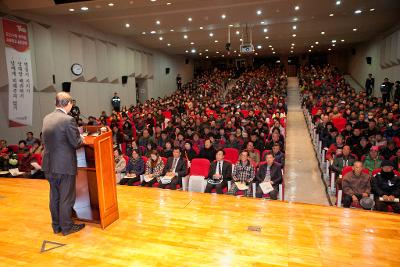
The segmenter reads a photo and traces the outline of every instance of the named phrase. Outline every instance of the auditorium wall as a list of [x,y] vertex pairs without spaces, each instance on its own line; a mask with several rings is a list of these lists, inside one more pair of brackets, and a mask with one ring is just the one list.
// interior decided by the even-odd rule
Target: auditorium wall
[[[193,63],[186,64],[184,57],[168,55],[161,52],[142,47],[127,37],[117,36],[100,32],[83,24],[68,20],[68,18],[45,17],[28,14],[15,13],[14,15],[27,20],[28,24],[34,83],[33,127],[8,128],[8,82],[5,58],[3,32],[0,24],[0,138],[6,138],[10,144],[24,138],[27,131],[33,131],[36,135],[40,133],[42,118],[54,109],[54,99],[56,91],[61,91],[61,82],[71,82],[71,95],[76,98],[82,114],[86,116],[93,115],[98,116],[104,110],[110,113],[111,109],[110,101],[114,92],[118,92],[124,105],[128,106],[136,103],[135,81],[136,77],[147,79],[147,99],[156,98],[171,94],[176,88],[176,76],[179,72],[185,82],[193,78]],[[84,69],[83,75],[76,77],[71,72],[72,63],[80,63]],[[129,76],[127,84],[123,85],[121,79],[124,75]],[[170,68],[170,72],[166,75],[166,68]],[[53,74],[56,78],[53,84]]]
[[[348,67],[348,71],[354,79],[364,87],[365,85],[365,80],[370,72],[375,78],[375,88],[374,92],[376,96],[381,96],[379,88],[380,85],[386,77],[392,82],[400,79],[400,25],[397,26],[369,41],[359,44],[354,47],[354,54],[350,53],[349,56]],[[372,57],[372,64],[367,64],[366,57]]]

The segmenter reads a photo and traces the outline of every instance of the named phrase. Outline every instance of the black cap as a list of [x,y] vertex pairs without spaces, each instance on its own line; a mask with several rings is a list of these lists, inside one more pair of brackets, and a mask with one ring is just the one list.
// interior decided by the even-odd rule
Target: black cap
[[388,160],[383,160],[381,164],[381,167],[390,166],[390,167],[394,167],[394,165],[392,161]]

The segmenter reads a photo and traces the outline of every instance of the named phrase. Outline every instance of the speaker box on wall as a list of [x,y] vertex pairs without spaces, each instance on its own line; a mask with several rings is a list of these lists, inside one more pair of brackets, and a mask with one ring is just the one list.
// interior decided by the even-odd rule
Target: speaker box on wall
[[372,63],[372,57],[366,57],[366,60],[367,64],[371,65]]
[[71,82],[63,82],[62,85],[62,91],[66,92],[70,92],[71,86]]
[[185,62],[185,64],[189,64],[189,59],[186,59]]
[[121,78],[122,84],[127,84],[128,78],[128,76],[122,76]]
[[170,68],[166,68],[165,71],[165,72],[167,76],[170,72]]
[[356,50],[357,49],[353,48],[351,50],[352,55],[355,55],[356,54]]

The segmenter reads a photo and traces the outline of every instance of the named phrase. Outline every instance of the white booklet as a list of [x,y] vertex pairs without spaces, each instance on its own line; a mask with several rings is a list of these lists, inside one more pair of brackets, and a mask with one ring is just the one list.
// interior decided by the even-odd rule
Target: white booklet
[[259,184],[261,189],[263,193],[263,194],[267,194],[274,190],[274,189],[270,181],[265,181],[267,182],[263,182]]
[[10,174],[13,176],[18,176],[24,174],[24,172],[20,172],[18,168],[13,168],[15,169],[9,169]]
[[249,188],[245,183],[239,182],[235,182],[235,183],[239,190],[247,190]]
[[31,166],[36,170],[41,170],[41,166],[36,162],[31,162]]
[[154,179],[154,176],[144,175],[144,180],[145,182],[149,182]]
[[85,149],[86,148],[82,147],[76,150],[77,160],[77,167],[87,167],[87,165],[85,153]]

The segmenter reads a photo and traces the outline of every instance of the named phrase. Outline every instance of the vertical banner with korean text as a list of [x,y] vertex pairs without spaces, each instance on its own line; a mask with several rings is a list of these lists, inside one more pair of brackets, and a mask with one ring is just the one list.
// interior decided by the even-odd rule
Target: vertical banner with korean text
[[3,18],[3,29],[6,48],[5,49],[7,64],[9,91],[9,127],[16,127],[28,125],[32,125],[33,92],[33,85],[32,72],[31,57],[29,48],[28,29],[26,24]]

